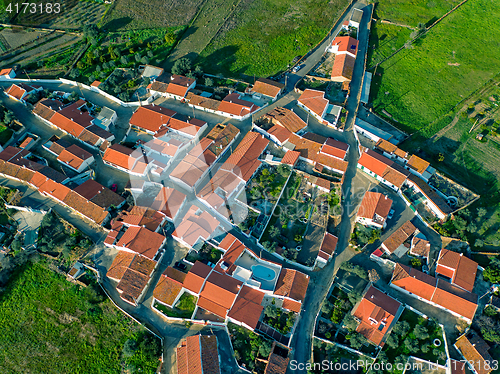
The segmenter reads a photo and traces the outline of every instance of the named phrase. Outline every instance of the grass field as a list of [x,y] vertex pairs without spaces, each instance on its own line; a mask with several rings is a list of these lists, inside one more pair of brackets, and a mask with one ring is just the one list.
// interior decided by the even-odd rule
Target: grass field
[[241,78],[245,76],[270,76],[286,69],[289,63],[298,55],[303,55],[319,42],[327,33],[347,4],[348,0],[257,0],[253,1],[242,0],[239,4],[231,17],[225,23],[216,37],[201,54],[199,61],[203,64],[204,70],[208,72]]
[[158,365],[159,341],[148,334],[144,328],[118,311],[100,292],[99,286],[94,285],[84,288],[69,282],[64,277],[49,270],[47,261],[33,264],[29,264],[12,277],[7,288],[0,296],[0,323],[3,329],[0,339],[0,361],[3,373],[13,373],[17,372],[45,374],[96,373],[123,373],[130,369],[144,373],[154,373]]
[[102,22],[103,29],[110,31],[120,31],[136,29],[156,28],[180,26],[189,24],[203,2],[203,0],[116,0],[109,11],[107,12]]
[[170,54],[165,68],[170,69],[174,62],[178,59],[186,56],[194,60],[202,52],[224,23],[225,19],[230,15],[236,4],[238,4],[239,0],[206,0],[199,14],[184,34],[174,50]]
[[[494,19],[500,18],[500,6],[488,0],[476,0],[465,4],[430,31],[425,37],[414,43],[414,48],[403,50],[379,66],[372,82],[372,104],[377,112],[384,110],[401,124],[402,129],[410,133],[423,128],[450,111],[460,102],[494,76],[500,69],[500,61],[497,57],[500,52],[500,46],[497,41],[500,37],[500,27],[496,24],[488,29],[488,37],[485,39],[485,28],[482,15],[487,14]],[[470,40],[481,40],[481,43],[470,43]]]
[[425,23],[427,26],[431,24],[462,1],[460,0],[379,0],[375,9],[375,18],[379,18],[389,20],[393,22],[413,26],[417,26],[418,23]]
[[367,66],[372,66],[388,57],[409,40],[412,30],[408,28],[379,22],[373,22],[370,34],[370,39],[367,60]]
[[[484,248],[476,249],[500,251],[500,200],[498,192],[500,188],[500,138],[494,130],[500,122],[500,112],[499,108],[500,92],[498,76],[494,81],[468,100],[460,112],[453,116],[446,116],[438,122],[433,130],[416,134],[400,146],[411,152],[417,151],[424,152],[422,156],[433,163],[436,168],[458,182],[481,195],[481,199],[469,208],[471,212],[467,235],[468,240],[473,246],[478,238],[484,241]],[[484,111],[484,126],[476,125],[474,130],[470,132],[471,128]],[[477,208],[486,208],[487,213],[481,217],[475,213]],[[483,141],[476,140],[476,136],[480,133],[488,132]],[[446,156],[442,162],[436,162],[440,153]],[[438,131],[436,135],[430,136],[434,131]],[[471,228],[476,227],[475,233]]]

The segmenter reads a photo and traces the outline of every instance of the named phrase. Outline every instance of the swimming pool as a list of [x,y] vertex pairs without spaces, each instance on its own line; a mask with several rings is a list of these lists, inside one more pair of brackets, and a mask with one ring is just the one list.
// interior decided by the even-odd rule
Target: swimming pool
[[272,269],[268,267],[261,265],[254,265],[250,268],[252,268],[252,275],[257,279],[263,281],[273,281],[276,277],[276,272]]

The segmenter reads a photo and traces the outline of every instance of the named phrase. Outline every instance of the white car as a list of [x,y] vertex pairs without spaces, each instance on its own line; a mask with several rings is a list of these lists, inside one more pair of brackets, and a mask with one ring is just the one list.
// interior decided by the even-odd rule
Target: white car
[[391,220],[393,216],[395,212],[395,211],[394,209],[391,209],[387,217],[388,221],[390,218]]

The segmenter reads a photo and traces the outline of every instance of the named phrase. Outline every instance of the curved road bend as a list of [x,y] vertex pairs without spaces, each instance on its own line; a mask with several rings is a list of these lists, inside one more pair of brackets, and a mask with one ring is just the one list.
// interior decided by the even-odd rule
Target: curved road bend
[[[337,246],[337,254],[332,262],[320,271],[312,273],[302,312],[291,343],[291,359],[299,363],[308,363],[311,358],[312,338],[314,330],[316,317],[320,309],[321,304],[333,282],[335,275],[339,268],[341,263],[353,257],[355,253],[349,249],[348,244],[359,202],[353,192],[352,182],[357,170],[357,162],[359,157],[358,142],[354,133],[354,123],[361,94],[365,60],[367,49],[369,32],[368,27],[371,15],[371,5],[363,7],[364,13],[360,28],[359,38],[360,42],[352,79],[350,95],[346,107],[348,114],[344,133],[346,140],[350,146],[348,157],[348,167],[344,177],[344,182],[342,188],[343,199],[342,204],[343,208],[339,239]],[[292,370],[288,367],[288,373],[307,372],[304,370]]]

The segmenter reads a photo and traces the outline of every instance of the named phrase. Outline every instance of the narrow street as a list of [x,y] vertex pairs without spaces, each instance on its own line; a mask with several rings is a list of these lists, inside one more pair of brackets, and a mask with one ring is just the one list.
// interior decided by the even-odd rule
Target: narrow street
[[[369,33],[368,27],[371,19],[372,4],[363,8],[364,13],[360,28],[359,38],[360,42],[354,69],[350,94],[346,107],[348,111],[344,133],[346,142],[350,145],[348,156],[348,167],[344,177],[344,182],[342,188],[342,206],[343,210],[336,253],[333,261],[320,271],[312,274],[307,293],[304,302],[305,308],[302,312],[291,343],[291,359],[299,363],[308,363],[311,359],[311,348],[316,316],[319,312],[321,304],[333,282],[334,277],[342,262],[347,261],[356,254],[349,248],[348,244],[360,199],[356,199],[356,191],[353,183],[357,170],[357,162],[359,158],[358,142],[354,133],[354,124],[361,94],[363,76]],[[289,368],[288,373],[305,372],[297,370],[293,371]]]

